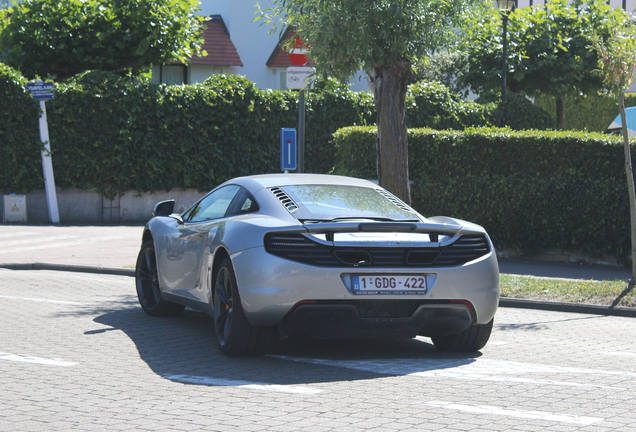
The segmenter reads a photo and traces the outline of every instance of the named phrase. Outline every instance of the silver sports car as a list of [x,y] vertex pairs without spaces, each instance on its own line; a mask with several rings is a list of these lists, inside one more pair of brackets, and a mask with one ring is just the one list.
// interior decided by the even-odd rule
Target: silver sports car
[[153,218],[146,225],[136,266],[136,284],[139,301],[144,311],[153,316],[176,315],[187,306],[212,315],[219,348],[227,356],[262,354],[272,341],[294,335],[322,338],[412,338],[418,335],[430,337],[437,349],[453,351],[476,351],[484,347],[490,335],[499,298],[499,275],[496,254],[489,236],[481,226],[448,217],[424,217],[390,193],[370,181],[330,175],[274,174],[237,178],[220,185],[182,214],[173,214],[174,200],[165,201],[156,205]]

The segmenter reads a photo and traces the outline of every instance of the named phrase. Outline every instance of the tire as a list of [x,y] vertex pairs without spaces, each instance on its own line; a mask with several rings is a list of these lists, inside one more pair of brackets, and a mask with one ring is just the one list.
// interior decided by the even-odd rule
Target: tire
[[152,241],[148,241],[143,244],[137,259],[135,274],[137,295],[142,308],[148,315],[155,316],[175,316],[180,314],[186,306],[167,301],[162,298],[158,277],[155,249]]
[[436,348],[442,351],[465,352],[473,352],[478,351],[484,347],[488,341],[492,331],[494,319],[489,322],[489,323],[481,325],[473,325],[462,332],[457,334],[444,336],[434,336],[431,338]]
[[230,259],[226,258],[215,271],[213,279],[213,286],[214,328],[219,349],[225,356],[251,356],[262,355],[269,346],[272,336],[272,329],[268,327],[260,327],[252,326],[247,320],[241,302],[234,271]]

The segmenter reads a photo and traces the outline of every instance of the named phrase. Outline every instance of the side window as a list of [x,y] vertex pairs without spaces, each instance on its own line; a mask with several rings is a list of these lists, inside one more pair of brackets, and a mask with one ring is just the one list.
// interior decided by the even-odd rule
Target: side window
[[241,190],[237,195],[234,202],[229,210],[228,215],[237,215],[250,213],[255,212],[259,210],[259,206],[253,198],[245,189],[241,189]]
[[188,222],[198,222],[212,219],[216,219],[224,217],[237,192],[241,189],[239,186],[230,185],[222,188],[212,193],[203,199],[197,206],[193,208],[188,216]]

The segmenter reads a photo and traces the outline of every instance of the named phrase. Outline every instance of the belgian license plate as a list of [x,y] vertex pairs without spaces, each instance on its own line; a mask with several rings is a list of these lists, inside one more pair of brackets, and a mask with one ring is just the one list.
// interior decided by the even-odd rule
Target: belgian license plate
[[372,276],[352,276],[352,285],[354,294],[372,295],[375,294],[426,294],[428,290],[426,280],[426,276],[416,275],[418,276],[398,276],[394,275]]

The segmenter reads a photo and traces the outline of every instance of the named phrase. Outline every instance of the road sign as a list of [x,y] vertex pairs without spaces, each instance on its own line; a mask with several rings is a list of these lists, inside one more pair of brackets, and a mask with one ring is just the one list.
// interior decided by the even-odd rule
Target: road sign
[[29,82],[27,85],[27,90],[31,93],[35,100],[44,101],[54,99],[54,83],[33,82]]
[[288,54],[291,62],[296,66],[304,66],[308,61],[307,54],[306,56],[307,51],[307,47],[302,38],[297,37],[293,42],[291,51]]
[[281,128],[280,134],[281,138],[281,171],[292,171],[297,169],[296,129],[290,128]]
[[314,74],[315,74],[315,68],[311,67],[288,67],[286,72],[287,82],[287,89],[303,89],[305,88],[313,83],[313,78],[308,78]]

